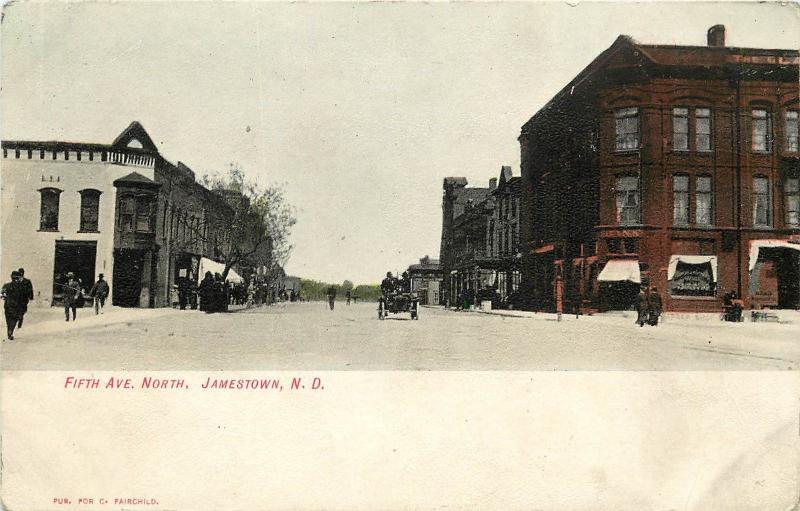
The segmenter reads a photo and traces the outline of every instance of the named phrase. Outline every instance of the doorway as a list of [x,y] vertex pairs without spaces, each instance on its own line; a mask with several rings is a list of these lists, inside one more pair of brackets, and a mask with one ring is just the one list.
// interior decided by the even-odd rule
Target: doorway
[[96,250],[96,241],[86,241],[56,240],[53,275],[53,297],[51,305],[62,305],[67,277],[67,273],[72,272],[79,281],[83,290],[89,291],[94,284],[95,278]]
[[145,263],[144,259],[145,251],[129,249],[116,249],[114,252],[113,287],[112,292],[112,302],[114,306],[129,307],[138,307],[140,304],[140,298],[142,290],[142,280],[144,271]]

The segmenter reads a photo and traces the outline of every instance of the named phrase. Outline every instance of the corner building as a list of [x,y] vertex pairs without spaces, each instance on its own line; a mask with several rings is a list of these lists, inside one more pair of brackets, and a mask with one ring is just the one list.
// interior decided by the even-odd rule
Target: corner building
[[628,309],[642,285],[658,288],[667,311],[720,311],[725,293],[736,291],[749,308],[800,308],[800,155],[798,151],[798,51],[725,47],[725,28],[719,24],[709,29],[707,47],[643,45],[623,35],[604,51],[523,126],[520,134],[522,178],[523,297],[529,310],[555,310],[559,300],[566,311]]

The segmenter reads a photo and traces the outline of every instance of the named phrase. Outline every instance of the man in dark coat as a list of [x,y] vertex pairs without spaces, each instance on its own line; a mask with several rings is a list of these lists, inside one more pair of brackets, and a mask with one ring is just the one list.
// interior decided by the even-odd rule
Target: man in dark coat
[[178,282],[178,298],[180,310],[185,310],[187,304],[190,291],[190,284],[188,278],[184,276],[180,276]]
[[198,292],[200,299],[200,311],[213,312],[213,308],[211,304],[214,293],[214,280],[211,272],[207,271],[204,276],[204,277],[199,286]]
[[381,291],[384,296],[388,295],[394,292],[396,287],[396,281],[393,277],[391,272],[387,272],[386,277],[381,284]]
[[90,292],[90,296],[94,298],[95,315],[102,313],[105,301],[109,294],[109,287],[107,281],[104,280],[104,274],[100,273],[97,281],[93,286]]
[[81,296],[81,285],[72,272],[68,272],[67,275],[67,282],[64,286],[64,299],[65,315],[66,321],[69,321],[69,313],[71,308],[73,321],[76,321],[76,311],[79,299]]
[[0,295],[4,301],[4,310],[7,328],[7,339],[14,340],[13,333],[19,321],[23,302],[24,290],[21,281],[21,277],[17,271],[11,272],[11,281],[3,285]]
[[655,327],[658,323],[662,310],[662,303],[660,295],[657,288],[653,287],[648,296],[648,324]]
[[327,296],[329,304],[330,310],[334,310],[334,307],[337,291],[335,286],[330,286],[327,291]]
[[33,287],[31,281],[24,277],[24,268],[19,268],[18,270],[22,292],[21,308],[19,314],[18,323],[17,328],[21,328],[23,324],[23,320],[24,314],[27,312],[28,302],[34,299]]
[[641,328],[647,322],[648,308],[648,295],[646,292],[645,288],[641,288],[639,293],[636,298],[635,303],[635,309],[637,313],[637,318],[636,322]]

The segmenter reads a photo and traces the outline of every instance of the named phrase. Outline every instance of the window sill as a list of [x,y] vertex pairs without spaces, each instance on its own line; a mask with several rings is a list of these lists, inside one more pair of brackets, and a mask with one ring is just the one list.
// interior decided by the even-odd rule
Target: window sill
[[639,152],[641,148],[634,148],[630,149],[614,149],[611,154],[617,155],[621,155],[634,154]]
[[756,225],[752,226],[753,230],[762,231],[771,231],[776,229],[772,226],[762,225]]
[[98,230],[78,230],[77,233],[100,233],[100,231]]
[[756,156],[768,156],[772,154],[772,151],[762,151],[752,150],[751,153]]
[[55,229],[38,229],[37,232],[60,232],[57,228]]

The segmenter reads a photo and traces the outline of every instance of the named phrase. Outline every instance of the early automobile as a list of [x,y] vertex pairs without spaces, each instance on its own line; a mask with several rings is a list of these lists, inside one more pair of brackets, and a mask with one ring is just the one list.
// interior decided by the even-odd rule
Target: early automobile
[[378,309],[378,318],[381,320],[385,319],[389,313],[410,313],[412,320],[418,320],[418,309],[419,301],[417,295],[407,292],[393,292],[384,294],[379,298]]

